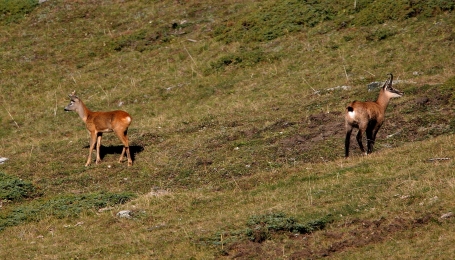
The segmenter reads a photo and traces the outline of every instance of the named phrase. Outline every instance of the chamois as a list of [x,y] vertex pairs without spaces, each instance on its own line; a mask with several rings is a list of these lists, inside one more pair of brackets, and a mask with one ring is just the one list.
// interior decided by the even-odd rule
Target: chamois
[[[377,133],[384,121],[385,116],[385,112],[391,98],[397,97],[401,97],[404,93],[392,87],[393,77],[392,73],[388,73],[389,77],[381,88],[378,97],[376,101],[368,101],[364,102],[356,101],[351,102],[346,108],[345,121],[346,136],[345,141],[345,157],[349,157],[350,138],[353,128],[357,128],[358,132],[356,138],[362,153],[369,154],[373,151],[373,147]],[[362,141],[362,134],[366,131],[367,141],[367,151],[366,153]]]
[[127,112],[119,110],[106,112],[93,112],[89,110],[79,98],[75,94],[74,90],[71,95],[69,95],[71,102],[63,109],[66,111],[76,111],[82,119],[86,125],[87,130],[90,132],[90,145],[88,158],[85,166],[89,166],[91,162],[91,155],[96,143],[96,164],[100,163],[100,153],[101,137],[104,132],[115,132],[115,133],[124,145],[119,161],[120,162],[122,161],[125,153],[127,154],[128,166],[132,166],[132,160],[130,154],[127,132],[128,128],[132,121],[131,117]]

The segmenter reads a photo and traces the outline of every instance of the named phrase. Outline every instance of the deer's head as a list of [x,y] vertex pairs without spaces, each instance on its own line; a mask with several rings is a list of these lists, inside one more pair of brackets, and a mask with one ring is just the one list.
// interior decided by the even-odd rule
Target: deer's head
[[80,101],[81,102],[77,96],[75,91],[74,91],[69,95],[68,95],[70,98],[70,103],[63,109],[66,111],[73,111],[77,110],[80,105]]

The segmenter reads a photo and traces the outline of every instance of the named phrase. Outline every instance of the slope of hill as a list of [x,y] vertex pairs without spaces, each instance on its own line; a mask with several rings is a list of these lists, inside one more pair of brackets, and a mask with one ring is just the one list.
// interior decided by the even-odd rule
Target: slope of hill
[[[113,258],[200,259],[223,258],[253,259],[352,258],[381,258],[452,257],[454,195],[453,150],[455,67],[455,22],[453,1],[328,1],[247,1],[227,0],[223,1],[57,0],[41,1],[0,1],[0,99],[0,155],[10,159],[0,167],[0,231],[6,241],[0,244],[0,257],[7,259],[42,258]],[[363,157],[353,142],[351,159],[343,159],[344,129],[343,112],[351,100],[374,100],[379,92],[366,88],[369,83],[385,80],[390,71],[396,76],[395,87],[405,92],[404,96],[391,102],[373,154]],[[126,110],[134,117],[129,133],[134,160],[133,167],[116,163],[122,147],[115,135],[103,135],[102,164],[84,167],[88,149],[88,135],[83,123],[75,113],[64,113],[63,108],[69,101],[68,96],[74,89],[91,110]],[[117,216],[120,210],[130,210],[128,219]]]

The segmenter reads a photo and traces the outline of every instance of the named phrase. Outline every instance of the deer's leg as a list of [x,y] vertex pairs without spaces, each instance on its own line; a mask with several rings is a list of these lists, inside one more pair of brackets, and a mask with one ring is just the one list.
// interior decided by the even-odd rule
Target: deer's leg
[[127,130],[123,131],[118,131],[116,130],[115,132],[119,139],[120,139],[124,146],[122,150],[122,152],[119,159],[119,163],[122,162],[125,153],[126,153],[128,162],[128,166],[132,166],[132,160],[130,155],[129,144],[127,133]]
[[126,149],[125,145],[122,150],[122,152],[119,159],[119,163],[120,163],[124,160],[123,159]]
[[[126,148],[128,144],[125,144],[125,137],[121,135],[118,134],[119,139],[122,141],[123,145],[124,145],[119,159],[119,163],[123,161],[124,153],[125,155]],[[127,140],[126,142],[128,142]]]
[[100,147],[101,143],[102,133],[98,133],[97,135],[96,150],[96,164],[99,164],[101,162],[100,153]]
[[345,145],[345,156],[346,158],[349,157],[349,153],[350,139],[352,131],[352,126],[346,126],[346,130]]
[[128,161],[128,166],[132,166],[132,161],[130,153],[129,146],[127,147],[125,147],[126,152]]
[[85,165],[85,166],[89,166],[91,162],[91,158],[92,150],[93,150],[96,143],[96,140],[97,136],[96,132],[91,132],[90,135],[90,142],[89,153],[87,161]]

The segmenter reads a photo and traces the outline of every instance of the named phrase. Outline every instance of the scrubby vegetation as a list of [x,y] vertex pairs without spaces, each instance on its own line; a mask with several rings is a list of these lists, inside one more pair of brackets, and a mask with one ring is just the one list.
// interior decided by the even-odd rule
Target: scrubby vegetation
[[1,212],[0,219],[0,230],[1,230],[8,226],[13,226],[32,221],[39,221],[45,218],[52,217],[59,218],[73,218],[79,216],[83,212],[88,212],[88,210],[97,210],[108,206],[112,206],[116,204],[121,204],[125,203],[135,196],[134,195],[125,193],[126,194],[93,193],[95,194],[73,195],[67,195],[61,196],[47,200],[36,200],[22,205],[5,212]]
[[[453,202],[454,190],[453,161],[455,151],[451,146],[455,129],[454,111],[455,61],[450,53],[455,53],[454,2],[441,0],[385,1],[362,0],[198,1],[81,0],[15,1],[0,0],[0,125],[0,155],[10,159],[0,167],[0,231],[6,240],[0,244],[0,258],[11,259],[67,258],[200,259],[238,258],[245,259],[372,258],[453,258]],[[385,80],[391,71],[396,77],[395,87],[406,94],[390,103],[372,155],[363,157],[353,141],[351,159],[343,159],[344,127],[343,115],[346,104],[353,100],[375,100],[378,91],[366,85]],[[114,135],[104,134],[101,164],[84,167],[88,148],[88,133],[76,114],[62,111],[73,89],[91,110],[127,110],[134,119],[128,133],[134,160],[133,168],[116,162],[122,147]],[[119,218],[116,213],[125,209],[132,211],[131,218]]]
[[21,199],[33,197],[36,193],[36,189],[31,182],[25,181],[16,177],[12,176],[0,172],[0,200],[14,201],[23,200]]
[[0,22],[8,24],[14,22],[21,22],[22,18],[33,11],[38,5],[38,0],[0,0]]

